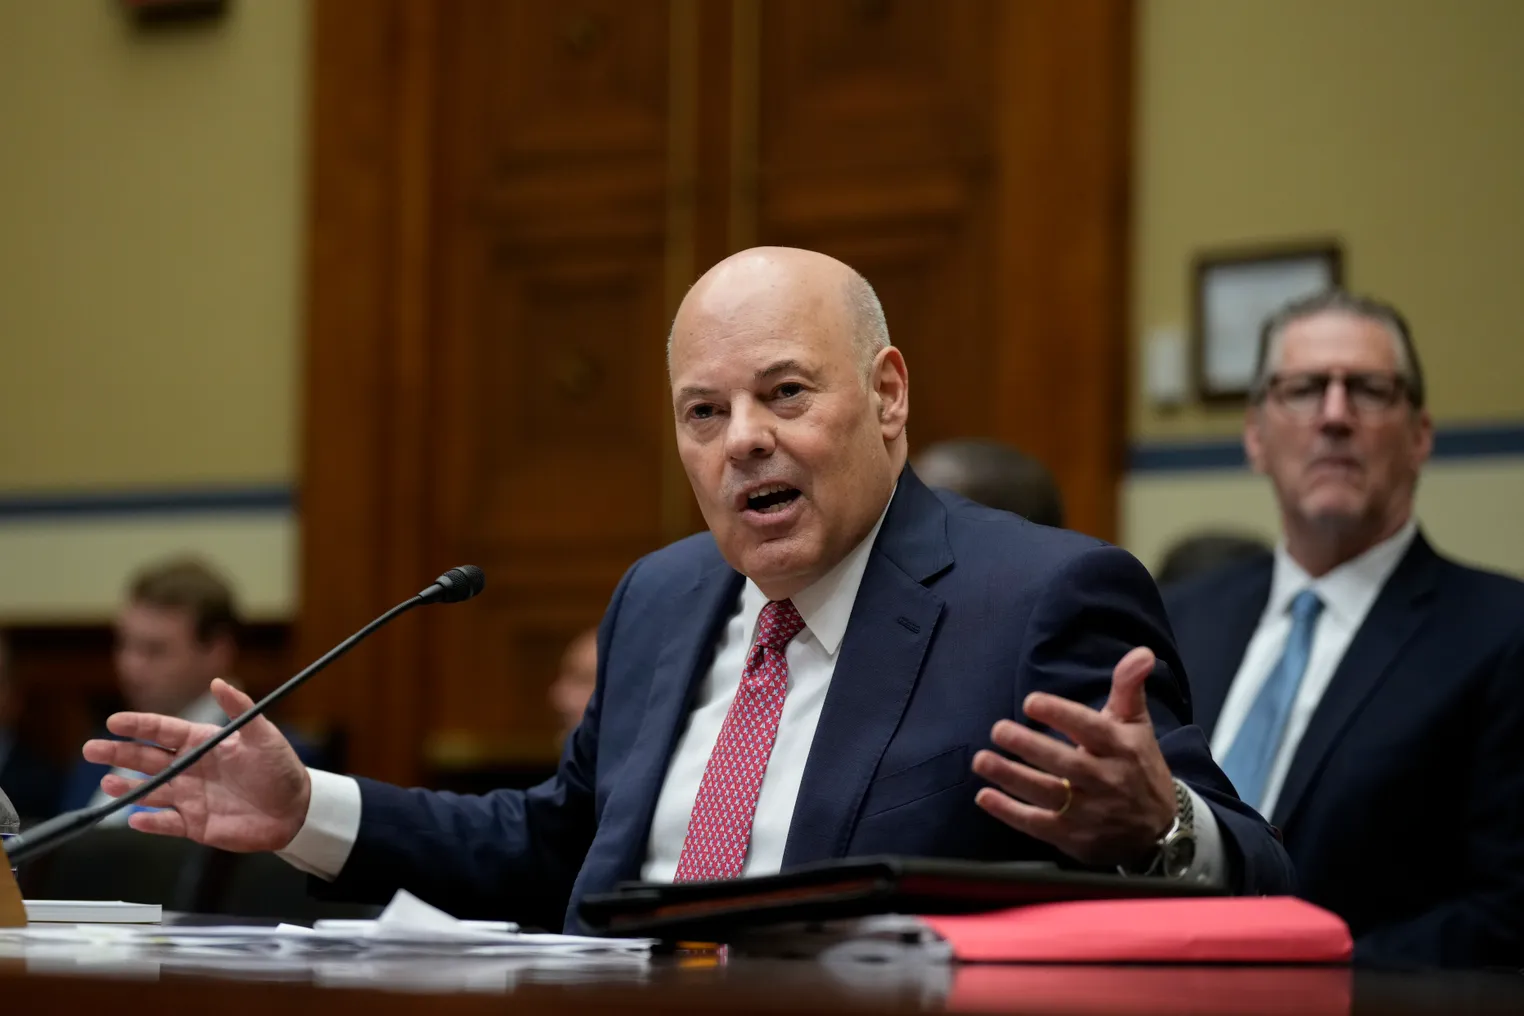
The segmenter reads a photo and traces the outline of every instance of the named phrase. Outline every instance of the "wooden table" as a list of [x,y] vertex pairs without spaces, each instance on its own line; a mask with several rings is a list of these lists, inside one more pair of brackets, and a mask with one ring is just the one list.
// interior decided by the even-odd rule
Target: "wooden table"
[[9,1012],[82,1015],[148,1012],[216,1016],[285,1016],[354,1011],[381,1016],[426,1013],[444,1016],[506,1012],[567,1014],[629,1012],[841,1014],[914,1011],[1093,1014],[1134,1013],[1524,1013],[1524,976],[1513,973],[1389,973],[1322,968],[968,966],[959,968],[868,964],[832,966],[818,962],[732,958],[696,953],[652,957],[649,962],[575,966],[495,959],[373,960],[349,957],[293,962],[259,956],[234,964],[183,959],[123,960],[98,955],[0,960],[0,991]]

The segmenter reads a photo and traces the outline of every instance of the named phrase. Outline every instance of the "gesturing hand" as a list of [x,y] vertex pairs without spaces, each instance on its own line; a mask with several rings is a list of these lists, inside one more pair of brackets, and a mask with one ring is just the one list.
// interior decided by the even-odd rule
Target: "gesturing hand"
[[[137,803],[168,810],[134,813],[128,821],[132,828],[145,832],[186,837],[196,842],[231,851],[272,851],[286,847],[304,823],[311,791],[310,777],[291,745],[269,720],[261,716],[248,724],[181,775]],[[154,775],[166,767],[180,751],[202,743],[218,731],[218,727],[155,714],[126,712],[108,718],[108,731],[133,741],[87,740],[82,751],[86,760]],[[253,705],[248,696],[220,679],[213,682],[210,690],[223,710],[233,717]],[[109,774],[100,783],[107,794],[117,798],[143,782]]]
[[1031,719],[1069,736],[1073,745],[1007,719],[995,724],[991,734],[996,745],[1026,762],[1013,761],[987,749],[976,754],[972,769],[1000,789],[985,787],[976,794],[976,803],[1001,821],[1091,866],[1137,863],[1148,858],[1157,839],[1172,825],[1177,809],[1171,774],[1160,750],[1146,704],[1144,684],[1154,665],[1155,655],[1144,646],[1129,651],[1114,669],[1109,699],[1100,711],[1052,694],[1036,692],[1026,698],[1023,711]]

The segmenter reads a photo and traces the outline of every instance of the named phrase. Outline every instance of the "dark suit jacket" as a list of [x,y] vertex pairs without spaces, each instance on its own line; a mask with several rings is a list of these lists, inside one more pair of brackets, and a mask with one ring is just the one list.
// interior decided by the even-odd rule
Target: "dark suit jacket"
[[[1100,707],[1108,696],[1112,666],[1134,645],[1152,646],[1162,661],[1147,685],[1151,711],[1170,767],[1212,803],[1239,886],[1253,892],[1289,892],[1290,864],[1265,822],[1235,798],[1198,727],[1190,726],[1190,702],[1154,583],[1129,554],[1078,534],[1045,528],[925,487],[907,468],[870,555],[806,766],[786,844],[784,866],[848,856],[891,854],[988,860],[1051,859],[1055,852],[991,818],[973,803],[979,783],[969,766],[997,719],[1020,716],[1023,697],[1040,688]],[[341,877],[316,891],[366,902],[383,902],[400,886],[460,916],[492,915],[548,927],[576,926],[576,901],[640,875],[656,800],[696,685],[709,668],[717,634],[735,607],[743,579],[725,563],[708,533],[686,539],[638,561],[622,578],[599,630],[599,680],[584,720],[569,740],[556,776],[537,788],[472,797],[398,788],[362,779],[362,825]]]
[[[1343,916],[1357,939],[1357,958],[1367,962],[1466,965],[1524,962],[1524,582],[1460,566],[1436,554],[1420,533],[1384,587],[1338,668],[1301,741],[1271,819],[1284,833],[1302,896]],[[1165,590],[1166,605],[1191,680],[1198,723],[1211,732],[1269,595],[1274,561],[1267,555]]]

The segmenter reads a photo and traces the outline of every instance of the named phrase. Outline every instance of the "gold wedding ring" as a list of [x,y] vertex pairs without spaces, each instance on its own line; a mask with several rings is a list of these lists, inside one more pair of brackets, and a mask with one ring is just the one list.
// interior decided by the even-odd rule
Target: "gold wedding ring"
[[1074,796],[1072,784],[1068,778],[1060,778],[1065,792],[1065,799],[1061,807],[1054,813],[1061,818],[1069,809],[1073,802]]

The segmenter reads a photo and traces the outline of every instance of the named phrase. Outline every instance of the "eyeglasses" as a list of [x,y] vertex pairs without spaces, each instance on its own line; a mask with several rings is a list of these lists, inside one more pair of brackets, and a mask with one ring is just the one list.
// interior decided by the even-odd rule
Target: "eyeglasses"
[[1348,405],[1357,414],[1377,414],[1393,407],[1408,394],[1408,382],[1402,375],[1392,372],[1353,372],[1341,374],[1326,372],[1273,373],[1268,379],[1262,393],[1293,414],[1307,418],[1317,414],[1325,404],[1329,387],[1336,382],[1342,384]]

